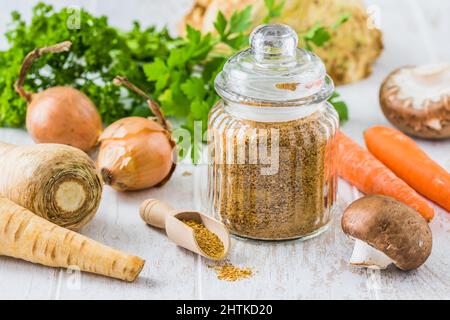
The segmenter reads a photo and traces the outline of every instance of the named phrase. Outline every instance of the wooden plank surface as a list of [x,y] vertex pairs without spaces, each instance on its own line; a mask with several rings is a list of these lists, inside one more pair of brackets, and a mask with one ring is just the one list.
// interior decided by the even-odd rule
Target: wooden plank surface
[[[133,193],[119,193],[106,187],[98,214],[82,233],[104,243],[143,257],[147,263],[137,282],[130,284],[93,275],[75,273],[64,270],[52,269],[5,257],[0,257],[0,298],[51,299],[229,299],[233,298],[264,299],[339,299],[450,299],[450,215],[436,206],[437,215],[431,226],[433,233],[433,252],[426,264],[417,271],[402,272],[392,267],[382,272],[353,268],[347,262],[352,250],[352,241],[344,236],[340,227],[340,219],[343,209],[361,194],[343,180],[339,182],[338,210],[329,231],[315,239],[307,241],[269,242],[246,241],[233,238],[230,259],[235,265],[253,268],[256,273],[253,278],[233,283],[219,281],[208,266],[209,262],[171,244],[162,233],[147,226],[139,219],[138,208],[142,200],[152,197],[167,201],[177,208],[202,208],[204,196],[206,167],[181,164],[177,169],[172,180],[162,188]],[[385,51],[375,66],[373,75],[369,79],[338,89],[350,107],[350,121],[343,126],[344,131],[362,144],[362,131],[371,124],[389,125],[378,108],[378,86],[390,70],[402,65],[444,60],[450,56],[450,42],[446,41],[450,31],[450,23],[445,13],[450,11],[450,4],[442,0],[429,0],[425,2],[416,0],[370,1],[381,13],[381,26],[384,32]],[[432,142],[419,140],[420,145],[439,163],[450,171],[450,141]],[[24,130],[0,129],[0,140],[20,144],[33,143]],[[123,25],[123,16],[134,16],[133,5],[127,5],[120,17],[112,17],[113,21]],[[96,10],[115,14],[97,3]],[[174,7],[177,0],[165,0],[164,4]],[[166,10],[164,5],[152,5],[153,10]],[[174,18],[167,17],[170,25],[174,25]],[[30,6],[23,1],[17,1],[23,6]],[[154,14],[155,19],[161,19],[162,15]],[[190,176],[183,175],[187,171],[194,174]],[[0,0],[1,7],[5,3],[10,1]],[[147,15],[150,23],[153,15]],[[183,1],[185,8],[189,1]]]

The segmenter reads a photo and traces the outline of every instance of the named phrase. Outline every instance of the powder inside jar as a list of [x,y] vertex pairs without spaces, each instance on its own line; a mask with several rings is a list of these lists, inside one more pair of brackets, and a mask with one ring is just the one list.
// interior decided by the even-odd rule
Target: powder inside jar
[[207,228],[202,224],[194,220],[183,220],[183,222],[194,230],[195,238],[198,244],[202,251],[212,258],[219,259],[223,257],[225,249],[223,243],[218,236]]
[[336,113],[329,107],[299,119],[282,122],[262,122],[233,118],[226,111],[220,102],[212,111],[210,119],[210,142],[209,198],[210,210],[219,217],[229,230],[236,235],[253,239],[278,240],[292,239],[309,236],[322,229],[331,221],[336,195],[336,175],[334,161],[334,133],[338,125]]

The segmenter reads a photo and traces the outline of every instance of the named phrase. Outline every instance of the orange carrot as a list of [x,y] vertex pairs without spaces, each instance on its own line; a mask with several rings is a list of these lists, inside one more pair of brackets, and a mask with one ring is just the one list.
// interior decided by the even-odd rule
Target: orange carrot
[[364,135],[366,144],[370,152],[398,176],[419,193],[438,204],[450,212],[450,173],[430,158],[418,145],[415,141],[396,129],[380,126],[375,126],[367,129]]
[[429,222],[434,216],[434,210],[431,205],[414,190],[399,178],[382,163],[367,151],[362,148],[350,138],[341,132],[338,134],[338,173],[341,177],[357,187],[361,191],[369,195],[376,194],[389,196],[398,200],[414,208]]

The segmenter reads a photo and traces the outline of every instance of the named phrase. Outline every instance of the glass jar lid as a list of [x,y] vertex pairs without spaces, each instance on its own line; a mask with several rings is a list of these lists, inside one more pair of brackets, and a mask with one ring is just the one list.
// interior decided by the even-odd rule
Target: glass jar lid
[[329,98],[334,90],[333,81],[327,76],[325,67],[321,59],[312,52],[297,48],[298,40],[296,32],[287,25],[279,24],[270,24],[257,27],[250,36],[250,48],[242,51],[233,56],[228,60],[223,69],[217,76],[215,80],[215,88],[219,95],[226,100],[238,103],[243,103],[253,105],[301,105],[321,102]]

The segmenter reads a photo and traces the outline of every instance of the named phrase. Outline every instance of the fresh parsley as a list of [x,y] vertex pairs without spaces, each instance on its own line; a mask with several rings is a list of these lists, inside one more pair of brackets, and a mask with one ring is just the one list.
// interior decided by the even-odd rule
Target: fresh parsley
[[268,13],[264,19],[264,23],[269,23],[273,19],[278,17],[282,15],[281,14],[285,4],[285,0],[280,1],[278,4],[276,0],[264,0]]
[[344,14],[334,23],[330,26],[324,26],[318,22],[311,28],[302,34],[301,35],[301,39],[305,45],[306,49],[313,51],[315,46],[320,47],[324,46],[332,37],[332,32],[339,28],[343,24],[349,19],[350,15],[348,14]]

